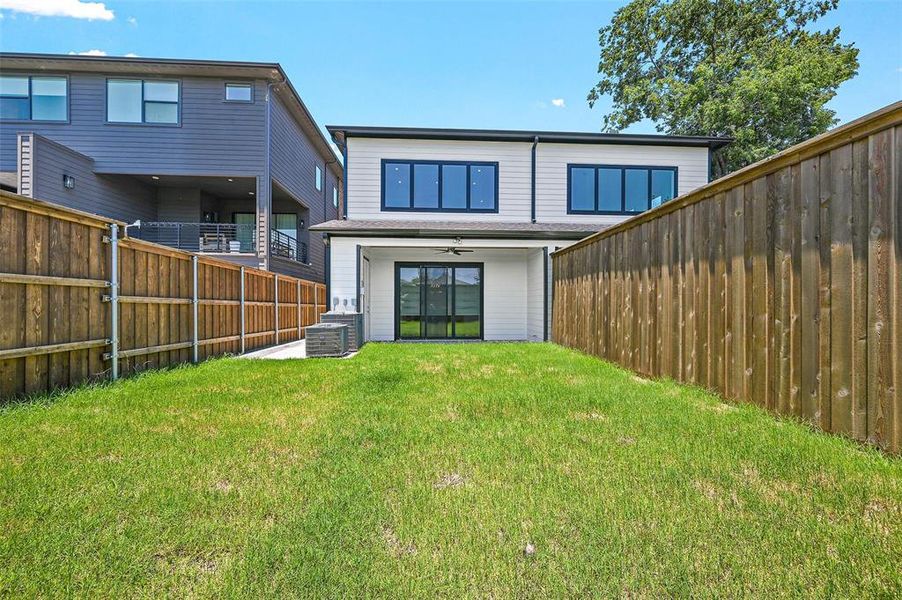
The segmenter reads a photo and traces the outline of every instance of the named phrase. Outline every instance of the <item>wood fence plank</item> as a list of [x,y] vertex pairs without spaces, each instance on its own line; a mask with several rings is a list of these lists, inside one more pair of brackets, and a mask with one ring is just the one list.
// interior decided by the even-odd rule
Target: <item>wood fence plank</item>
[[868,405],[868,442],[883,446],[894,424],[892,379],[893,367],[890,363],[894,353],[890,345],[891,320],[892,316],[890,304],[890,255],[893,251],[891,235],[892,227],[892,175],[893,137],[891,129],[869,136],[870,169],[869,174],[869,201],[868,296],[868,350],[867,373]]
[[819,301],[820,305],[818,327],[819,351],[818,377],[819,375],[817,422],[822,429],[830,431],[832,420],[831,351],[832,347],[831,336],[831,254],[830,250],[832,242],[831,209],[832,180],[831,175],[831,160],[828,153],[819,157],[818,177],[819,181],[819,203],[820,219],[818,240],[820,256],[819,277]]
[[852,287],[852,222],[853,216],[851,186],[852,182],[852,146],[846,145],[832,151],[830,156],[832,169],[831,189],[833,194],[830,207],[831,239],[830,251],[831,343],[830,379],[831,383],[831,431],[849,435],[853,433],[852,420],[852,353],[853,339],[852,318],[853,310]]

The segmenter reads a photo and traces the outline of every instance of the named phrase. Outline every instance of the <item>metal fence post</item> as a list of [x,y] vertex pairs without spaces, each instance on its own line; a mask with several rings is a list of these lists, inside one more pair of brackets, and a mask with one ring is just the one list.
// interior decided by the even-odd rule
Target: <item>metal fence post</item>
[[275,344],[279,344],[279,294],[278,277],[277,273],[274,277],[274,295],[275,339]]
[[117,380],[119,376],[119,366],[118,362],[119,346],[119,287],[118,264],[119,260],[118,253],[118,224],[111,222],[110,227],[111,259],[110,288],[111,288],[110,298],[111,306],[111,329],[110,342],[111,350],[110,354],[111,360],[111,376],[113,380]]
[[192,309],[193,313],[192,324],[192,362],[198,363],[198,307],[199,303],[198,296],[198,258],[195,254],[192,258]]
[[299,279],[296,282],[297,316],[297,330],[298,340],[302,339],[301,338],[302,327],[301,312],[301,283]]
[[240,269],[240,342],[240,353],[245,353],[245,267],[241,266]]

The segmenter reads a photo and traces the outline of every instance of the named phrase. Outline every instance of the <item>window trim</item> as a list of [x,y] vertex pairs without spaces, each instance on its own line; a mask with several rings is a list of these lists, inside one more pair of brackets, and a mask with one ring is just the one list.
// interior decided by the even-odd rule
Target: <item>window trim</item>
[[[651,198],[648,199],[649,206],[641,211],[626,211],[626,170],[646,170],[648,175],[648,189],[650,195],[652,187],[652,171],[656,170],[663,171],[672,171],[674,175],[674,199],[679,196],[678,184],[679,174],[679,167],[675,166],[643,165],[595,164],[567,163],[567,187],[566,192],[567,214],[578,215],[638,215],[651,209]],[[619,169],[621,173],[621,198],[619,211],[603,210],[598,209],[598,169]],[[591,210],[573,209],[571,193],[572,189],[572,172],[574,168],[589,168],[595,171],[593,182],[595,194],[595,208]]]
[[[223,102],[227,103],[242,104],[253,104],[255,101],[255,87],[254,82],[248,81],[226,80],[223,85]],[[227,95],[229,86],[245,86],[250,88],[250,100],[239,100],[229,99]]]
[[[28,101],[29,119],[0,119],[0,122],[7,123],[35,123],[58,124],[68,124],[70,121],[70,106],[71,96],[70,75],[61,73],[42,73],[35,75],[29,73],[5,72],[1,74],[8,77],[19,77],[28,79]],[[33,109],[32,77],[45,78],[60,78],[65,80],[66,90],[66,115],[64,119],[32,119]]]
[[[153,77],[149,78],[137,77],[118,77],[106,77],[105,82],[104,97],[105,125],[149,127],[181,127],[182,123],[183,87],[183,81],[179,78],[161,77],[157,78]],[[144,95],[144,84],[147,82],[174,82],[178,84],[178,99],[175,103],[177,106],[177,121],[173,123],[146,122],[145,106],[146,102]],[[141,122],[109,121],[109,81],[141,81]]]
[[[382,158],[380,169],[380,210],[386,212],[417,212],[499,214],[500,197],[499,180],[500,167],[497,161],[418,160],[404,159],[392,159]],[[384,178],[385,168],[387,163],[410,165],[410,207],[390,207],[386,205]],[[443,208],[442,166],[446,165],[467,166],[466,180],[467,184],[466,203],[466,208]],[[470,166],[490,166],[494,168],[494,205],[492,209],[471,208]],[[415,165],[433,165],[438,166],[438,207],[418,207],[414,206]]]

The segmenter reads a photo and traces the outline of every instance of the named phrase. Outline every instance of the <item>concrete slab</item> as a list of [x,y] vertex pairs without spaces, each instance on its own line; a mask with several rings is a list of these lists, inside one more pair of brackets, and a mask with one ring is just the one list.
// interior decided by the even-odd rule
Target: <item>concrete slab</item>
[[[308,358],[306,352],[306,339],[270,347],[247,353],[243,355],[239,355],[238,358],[257,359],[271,359],[275,360],[292,359],[303,359]],[[354,352],[340,358],[350,358],[357,354]]]

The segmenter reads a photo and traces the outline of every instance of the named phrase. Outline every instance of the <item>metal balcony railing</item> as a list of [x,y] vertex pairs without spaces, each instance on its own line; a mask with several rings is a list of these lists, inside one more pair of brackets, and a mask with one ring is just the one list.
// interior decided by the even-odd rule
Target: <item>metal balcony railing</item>
[[157,222],[142,222],[139,228],[133,230],[136,237],[148,241],[187,251],[206,253],[254,253],[256,248],[255,224],[201,223]]
[[293,237],[275,229],[271,229],[270,242],[270,250],[271,256],[281,257],[307,264],[308,264],[308,251],[307,244],[299,241]]

